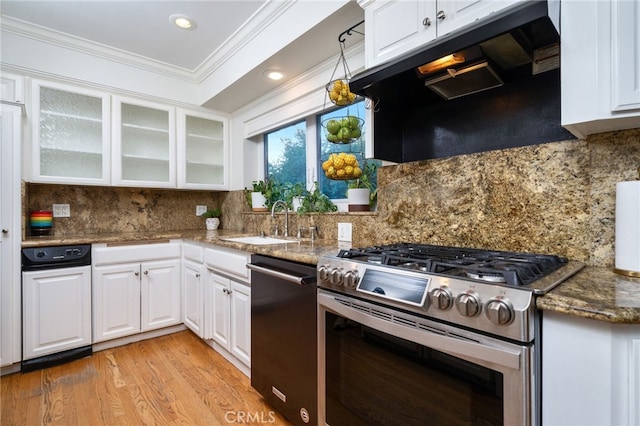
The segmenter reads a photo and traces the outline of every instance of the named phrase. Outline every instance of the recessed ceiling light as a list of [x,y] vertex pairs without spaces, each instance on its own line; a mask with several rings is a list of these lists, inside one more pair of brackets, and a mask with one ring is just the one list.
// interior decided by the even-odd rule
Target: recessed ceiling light
[[263,73],[265,77],[269,78],[269,79],[277,81],[277,80],[281,80],[285,75],[283,71],[275,69],[268,69]]
[[169,17],[170,22],[182,29],[193,30],[196,26],[195,21],[191,18],[185,15],[179,14],[174,14]]

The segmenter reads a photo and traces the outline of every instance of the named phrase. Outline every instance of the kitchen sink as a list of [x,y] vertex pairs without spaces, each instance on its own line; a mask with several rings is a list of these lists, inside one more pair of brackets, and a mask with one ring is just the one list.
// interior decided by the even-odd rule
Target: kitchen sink
[[291,243],[297,243],[300,241],[294,240],[289,240],[271,237],[251,236],[245,236],[247,237],[221,238],[226,241],[248,244],[257,245],[282,244]]

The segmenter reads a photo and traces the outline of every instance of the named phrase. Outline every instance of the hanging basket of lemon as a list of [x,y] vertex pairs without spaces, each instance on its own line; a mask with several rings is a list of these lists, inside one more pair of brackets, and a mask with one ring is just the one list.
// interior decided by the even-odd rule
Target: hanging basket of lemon
[[347,79],[337,79],[329,82],[326,86],[326,90],[329,98],[331,102],[339,106],[345,106],[353,104],[356,98],[356,94],[352,93],[350,90],[349,83]]
[[326,131],[326,140],[335,144],[349,144],[361,137],[364,120],[355,116],[349,115],[342,117],[334,117],[323,120],[322,124]]
[[362,170],[356,154],[352,153],[341,152],[339,153],[332,153],[323,158],[322,165],[322,169],[326,177],[333,180],[350,180],[359,178],[362,174]]

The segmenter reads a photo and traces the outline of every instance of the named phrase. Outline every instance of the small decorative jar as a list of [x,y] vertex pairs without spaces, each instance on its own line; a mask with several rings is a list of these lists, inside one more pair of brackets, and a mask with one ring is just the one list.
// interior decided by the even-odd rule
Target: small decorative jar
[[30,213],[30,218],[29,222],[32,236],[46,236],[51,235],[53,218],[52,212],[47,210],[37,210]]

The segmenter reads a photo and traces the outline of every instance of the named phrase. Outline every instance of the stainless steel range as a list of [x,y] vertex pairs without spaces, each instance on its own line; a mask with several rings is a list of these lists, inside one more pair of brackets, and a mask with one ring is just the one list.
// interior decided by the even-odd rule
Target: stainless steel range
[[[488,424],[535,424],[539,422],[539,355],[535,345],[540,333],[540,317],[535,307],[535,296],[546,292],[580,270],[584,265],[557,256],[402,243],[339,251],[337,255],[323,257],[318,264],[319,342],[319,407],[322,420],[327,424],[393,424],[401,418],[402,424]],[[375,372],[359,366],[368,364],[378,370],[394,364],[404,375],[384,374],[385,380],[374,378]],[[344,389],[361,387],[360,393],[375,388],[385,395],[370,392],[366,403]],[[415,388],[422,389],[427,382],[429,391],[436,390],[433,398],[416,398]],[[353,377],[347,370],[362,370]],[[393,395],[386,393],[391,386],[397,390]],[[480,400],[488,401],[481,408],[476,402]],[[441,398],[443,393],[450,394],[452,398]],[[405,407],[402,401],[413,401]]]

